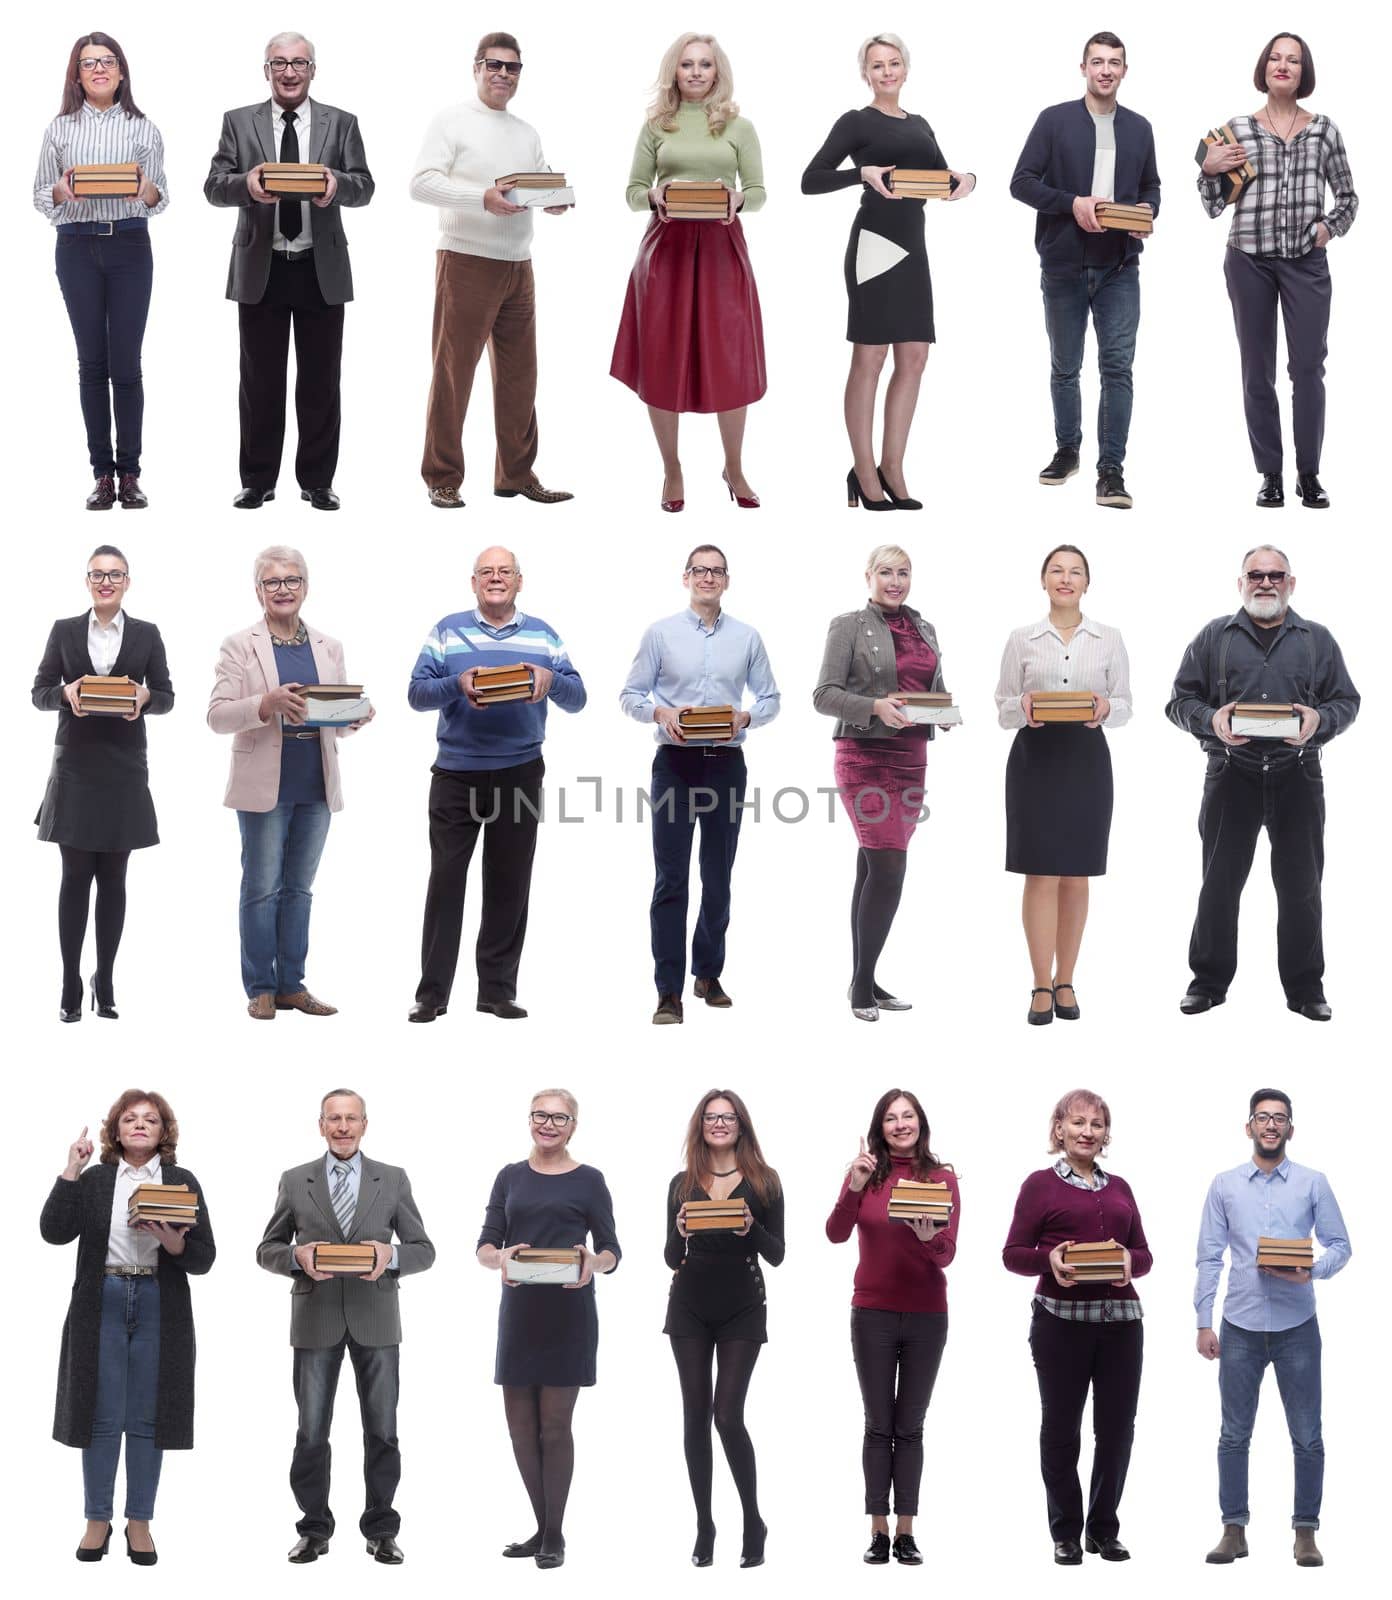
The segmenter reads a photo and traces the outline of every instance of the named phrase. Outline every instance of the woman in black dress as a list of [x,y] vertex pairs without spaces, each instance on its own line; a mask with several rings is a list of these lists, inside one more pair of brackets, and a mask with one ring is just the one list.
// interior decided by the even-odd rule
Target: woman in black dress
[[[926,119],[900,110],[899,97],[909,69],[909,54],[897,34],[880,34],[864,41],[859,52],[859,71],[872,92],[872,105],[842,115],[802,176],[803,194],[829,193],[859,184],[863,191],[844,259],[848,307],[847,339],[854,346],[843,404],[855,464],[847,478],[848,504],[871,510],[921,509],[923,503],[908,496],[903,461],[921,379],[935,335],[931,281],[924,237],[924,201],[895,195],[892,186],[895,167],[951,172],[950,200],[961,200],[975,189],[975,175],[950,170]],[[873,430],[878,381],[890,346],[894,351],[894,370],[885,395],[882,448],[877,466]]]
[[[60,1021],[69,1023],[81,1021],[83,990],[81,964],[93,882],[96,886],[96,968],[89,985],[92,1006],[102,1018],[115,1019],[113,971],[125,919],[125,880],[130,851],[159,843],[154,809],[148,786],[144,716],[170,712],[175,701],[162,640],[155,625],[128,617],[121,607],[130,582],[129,565],[117,547],[102,544],[89,557],[87,579],[91,610],[53,625],[33,683],[32,700],[37,709],[58,712],[54,757],[47,788],[36,819],[39,840],[58,843],[63,860],[59,903],[59,935],[63,969]],[[79,703],[83,677],[89,674],[130,678],[136,686],[134,710],[122,715],[83,712]]]
[[[568,1091],[550,1088],[532,1097],[529,1119],[533,1146],[527,1160],[504,1167],[495,1178],[477,1248],[479,1264],[503,1273],[494,1382],[503,1388],[505,1412],[514,1455],[536,1518],[536,1532],[527,1540],[505,1546],[505,1557],[534,1557],[538,1568],[553,1568],[564,1564],[563,1518],[575,1459],[570,1421],[580,1388],[595,1384],[598,1326],[593,1275],[613,1271],[620,1258],[609,1193],[601,1172],[572,1160],[567,1147],[577,1125],[578,1103]],[[580,1259],[579,1282],[561,1285],[511,1282],[506,1268],[513,1255],[527,1247],[546,1249],[578,1248]]]
[[[713,1459],[711,1429],[714,1420],[741,1501],[744,1528],[740,1567],[762,1565],[767,1530],[758,1510],[755,1452],[744,1423],[744,1405],[754,1366],[767,1335],[764,1287],[758,1257],[777,1267],[784,1258],[784,1200],[777,1173],[767,1166],[744,1102],[730,1090],[711,1090],[697,1106],[686,1131],[683,1168],[669,1185],[665,1260],[674,1271],[664,1332],[670,1337],[682,1391],[685,1457],[697,1514],[697,1535],[691,1562],[700,1568],[712,1564],[715,1533],[711,1504]],[[688,1201],[742,1201],[745,1221],[737,1231],[690,1232],[687,1225]]]

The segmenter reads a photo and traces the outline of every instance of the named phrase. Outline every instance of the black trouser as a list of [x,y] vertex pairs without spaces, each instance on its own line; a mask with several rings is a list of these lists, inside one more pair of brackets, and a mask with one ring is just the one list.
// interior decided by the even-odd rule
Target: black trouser
[[301,489],[323,488],[332,485],[338,457],[340,430],[340,377],[344,306],[326,304],[319,287],[312,250],[290,257],[273,251],[268,284],[260,303],[239,305],[240,355],[240,477],[242,486],[264,491],[275,488],[280,468],[285,428],[288,351],[293,324],[296,362],[295,408],[298,434],[295,473]]
[[290,1474],[291,1487],[302,1514],[296,1526],[302,1536],[330,1539],[336,1524],[329,1506],[331,1456],[330,1435],[337,1387],[345,1346],[353,1364],[361,1414],[364,1450],[365,1507],[359,1525],[364,1538],[395,1537],[401,1524],[393,1503],[402,1470],[395,1422],[399,1388],[399,1345],[364,1347],[346,1334],[337,1345],[320,1349],[295,1348],[293,1378],[299,1418]]
[[434,767],[428,808],[431,866],[422,931],[422,973],[415,999],[427,1005],[445,1005],[449,1000],[459,952],[468,868],[479,836],[483,832],[483,900],[476,954],[479,1002],[513,1002],[527,924],[531,875],[540,812],[544,764],[541,757],[519,766],[490,771],[453,771]]
[[1305,750],[1297,756],[1237,757],[1226,752],[1210,754],[1199,821],[1203,850],[1203,881],[1188,954],[1193,976],[1188,992],[1222,998],[1236,973],[1239,904],[1262,826],[1267,830],[1278,910],[1277,939],[1279,976],[1289,1001],[1297,1005],[1324,999],[1321,888],[1324,859],[1324,787],[1318,752]]
[[[1129,1467],[1142,1366],[1143,1338],[1141,1322],[1071,1322],[1035,1304],[1029,1338],[1041,1399],[1040,1462],[1046,1492],[1050,1532],[1054,1541],[1081,1540],[1084,1531],[1097,1542],[1118,1537],[1118,1509]],[[1090,1387],[1092,1392],[1093,1462],[1086,1520],[1077,1468],[1080,1449],[1081,1422]]]
[[855,1307],[851,1316],[852,1349],[864,1407],[865,1427],[862,1451],[866,1513],[889,1516],[891,1483],[896,1516],[916,1516],[924,1458],[923,1441],[924,1420],[941,1361],[948,1330],[947,1313],[905,1313]]

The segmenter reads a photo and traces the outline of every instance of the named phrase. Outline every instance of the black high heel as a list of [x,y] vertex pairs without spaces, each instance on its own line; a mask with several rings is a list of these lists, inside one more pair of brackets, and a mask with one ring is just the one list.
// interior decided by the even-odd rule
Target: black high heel
[[861,488],[854,465],[847,476],[847,507],[854,510],[858,504],[863,509],[874,512],[894,510],[893,502],[886,500],[877,501],[867,498]]
[[695,1567],[707,1567],[713,1565],[713,1551],[716,1534],[714,1523],[707,1525],[698,1524],[698,1530],[691,1556],[691,1564]]
[[882,468],[877,468],[877,475],[884,494],[894,508],[912,511],[923,509],[923,502],[907,495],[901,497],[897,496],[886,479]]
[[79,1545],[75,1552],[76,1559],[81,1562],[96,1562],[104,1558],[108,1554],[111,1536],[112,1526],[108,1521],[106,1534],[102,1544],[98,1547],[86,1547]]
[[100,999],[97,993],[97,981],[95,973],[89,981],[90,1003],[90,1009],[94,1010],[98,1016],[104,1019],[116,1020],[120,1017],[113,1002]]
[[751,1540],[750,1535],[746,1532],[739,1564],[740,1568],[752,1568],[764,1565],[767,1530],[766,1524],[761,1519],[756,1540]]
[[[1031,1025],[1038,1026],[1052,1024],[1054,1013],[1052,1001],[1053,991],[1052,987],[1041,987],[1037,986],[1031,989],[1031,1005],[1027,1013],[1027,1020]],[[1036,1010],[1032,1004],[1033,996],[1042,993],[1051,995],[1051,1007],[1046,1010]]]
[[132,1564],[143,1566],[154,1566],[158,1560],[157,1550],[142,1551],[134,1549],[131,1544],[128,1524],[124,1531],[128,1557]]
[[77,994],[73,997],[65,982],[60,1000],[59,1019],[61,1023],[76,1023],[82,1021],[83,1011],[82,1005],[83,995],[83,987],[79,976]]

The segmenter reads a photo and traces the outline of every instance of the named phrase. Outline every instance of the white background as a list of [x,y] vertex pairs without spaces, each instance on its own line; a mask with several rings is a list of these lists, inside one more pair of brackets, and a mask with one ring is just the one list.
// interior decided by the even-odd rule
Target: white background
[[[1290,1456],[1273,1384],[1265,1392],[1253,1459],[1253,1558],[1219,1581],[1200,1562],[1216,1535],[1217,1373],[1194,1355],[1190,1298],[1198,1211],[1211,1173],[1243,1160],[1247,1093],[1273,1078],[1295,1096],[1298,1156],[1330,1173],[1359,1256],[1318,1294],[1326,1343],[1326,1555],[1344,1593],[1371,1581],[1387,1406],[1377,1380],[1388,1305],[1375,1256],[1374,1162],[1349,1136],[1380,1110],[1387,871],[1379,840],[1382,434],[1387,224],[1374,105],[1387,32],[1340,3],[1302,19],[1364,203],[1353,233],[1334,244],[1326,517],[1258,515],[1221,265],[1224,231],[1194,199],[1192,147],[1207,127],[1257,104],[1250,71],[1273,18],[1212,19],[1201,7],[998,8],[994,25],[803,6],[799,19],[721,4],[697,16],[621,3],[600,20],[520,1],[500,12],[339,5],[209,27],[153,2],[102,18],[131,57],[137,98],[165,135],[172,208],[152,224],[157,277],[145,347],[147,513],[90,518],[72,342],[27,174],[81,15],[55,7],[27,24],[12,88],[14,236],[7,266],[10,605],[0,644],[14,715],[0,856],[10,907],[3,983],[21,1120],[14,1315],[3,1338],[12,1383],[5,1497],[27,1534],[19,1571],[67,1593],[80,1517],[78,1458],[49,1441],[52,1381],[72,1255],[43,1248],[30,1219],[73,1137],[132,1082],[170,1095],[223,1252],[193,1293],[200,1338],[197,1452],[168,1455],[155,1532],[169,1570],[215,1596],[287,1581],[295,1511],[285,1479],[294,1432],[285,1290],[252,1261],[280,1171],[315,1154],[318,1095],[344,1079],[369,1096],[369,1153],[408,1167],[440,1261],[404,1287],[402,1570],[387,1580],[423,1596],[453,1579],[529,1584],[534,1569],[494,1553],[530,1529],[491,1378],[496,1282],[471,1253],[492,1173],[525,1153],[529,1093],[559,1080],[582,1100],[575,1152],[607,1173],[626,1260],[600,1292],[600,1385],[579,1402],[567,1573],[585,1594],[686,1582],[692,1519],[663,1314],[662,1202],[692,1103],[720,1081],[745,1095],[788,1192],[788,1263],[770,1276],[770,1338],[749,1402],[770,1537],[766,1576],[824,1590],[861,1574],[860,1406],[845,1333],[854,1252],[826,1244],[821,1225],[877,1095],[896,1080],[916,1089],[964,1186],[960,1254],[950,1273],[952,1332],[928,1424],[929,1453],[954,1484],[919,1526],[935,1583],[1012,1590],[1053,1573],[1035,1452],[1039,1408],[1025,1340],[1030,1284],[1001,1270],[998,1253],[1019,1181],[1044,1159],[1045,1116],[1060,1091],[1081,1081],[1106,1094],[1158,1262],[1142,1289],[1149,1351],[1122,1533],[1137,1557],[1108,1580],[1150,1597],[1184,1579],[1288,1592]],[[1334,1025],[1318,1030],[1283,1009],[1264,844],[1243,907],[1242,966],[1227,1007],[1201,1020],[1178,1016],[1198,873],[1199,748],[1162,716],[1184,643],[1233,604],[1241,553],[1265,537],[1284,546],[1300,579],[1296,607],[1333,628],[1366,701],[1362,721],[1327,751],[1326,941]],[[560,630],[591,693],[587,710],[549,722],[548,801],[582,821],[542,829],[519,998],[533,1015],[512,1030],[472,1011],[471,916],[454,1006],[432,1029],[407,1028],[428,859],[425,810],[435,720],[405,707],[404,684],[428,626],[466,603],[473,555],[494,540],[514,546],[527,576],[522,602]],[[236,315],[222,294],[233,219],[200,199],[223,109],[259,99],[265,35],[303,25],[318,47],[317,97],[358,113],[378,195],[346,220],[358,292],[345,321],[342,513],[330,522],[294,497],[291,432],[279,500],[250,519],[229,507],[236,485]],[[746,467],[765,509],[741,514],[724,499],[713,419],[686,419],[687,514],[660,515],[658,461],[639,401],[605,375],[629,266],[644,222],[622,200],[630,152],[661,51],[688,21],[717,30],[763,144],[769,205],[745,225],[763,299],[771,390],[750,416]],[[428,374],[435,217],[405,192],[421,132],[438,107],[473,93],[468,65],[478,33],[500,24],[520,34],[528,67],[515,106],[578,190],[574,214],[538,220],[541,477],[578,495],[556,509],[493,499],[486,373],[468,423],[467,512],[448,520],[429,509],[418,472]],[[686,550],[705,537],[723,545],[734,573],[728,608],[762,631],[784,695],[782,716],[746,748],[765,811],[743,829],[725,979],[736,1007],[654,1033],[646,913],[652,858],[633,803],[650,770],[650,734],[619,715],[616,695],[644,625],[679,607]],[[201,720],[219,639],[255,619],[251,556],[272,540],[300,545],[312,566],[308,619],[338,637],[380,715],[342,751],[345,795],[320,870],[308,981],[341,1015],[246,1022],[237,975],[237,823],[220,804],[229,750]],[[1165,207],[1145,256],[1127,516],[1095,509],[1087,475],[1048,495],[1034,481],[1052,446],[1032,216],[1007,195],[1014,159],[1039,108],[1079,93],[1078,47],[1098,25],[1121,33],[1133,64],[1121,97],[1154,123]],[[1006,633],[1039,614],[1038,563],[1060,539],[1083,545],[1096,577],[1086,610],[1125,633],[1137,716],[1110,738],[1118,785],[1109,877],[1098,882],[1078,976],[1082,1023],[1025,1032],[1028,979],[1015,880],[1002,872],[1004,735],[990,698]],[[162,847],[135,855],[117,989],[122,1021],[55,1029],[57,851],[33,840],[54,725],[24,698],[51,619],[82,609],[84,559],[98,540],[120,544],[134,572],[129,610],[162,628],[179,702],[148,731]],[[951,163],[979,173],[975,196],[927,215],[938,327],[907,470],[928,511],[870,524],[844,510],[842,254],[855,196],[802,198],[797,180],[837,114],[866,100],[853,59],[868,27],[897,27],[915,53],[904,105],[928,116]],[[861,603],[866,550],[887,536],[905,543],[966,725],[929,748],[929,803],[881,977],[916,1008],[867,1029],[845,1007],[852,833],[821,796],[800,825],[772,819],[774,792],[831,785],[830,724],[810,707],[827,618]],[[345,1373],[339,1424],[334,1561],[292,1581],[353,1592],[377,1581],[356,1537],[358,1448],[354,1395]],[[717,1449],[717,1563],[734,1567],[740,1517]],[[1094,449],[1090,342],[1083,461]]]

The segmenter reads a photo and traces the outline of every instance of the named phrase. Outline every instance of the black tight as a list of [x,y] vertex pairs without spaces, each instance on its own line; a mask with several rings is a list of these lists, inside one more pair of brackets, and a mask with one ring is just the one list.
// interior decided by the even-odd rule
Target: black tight
[[851,911],[853,950],[853,973],[851,989],[851,1005],[866,1008],[887,993],[875,984],[875,968],[893,923],[900,901],[906,868],[907,852],[903,850],[869,849],[861,846],[858,855]]
[[[683,1406],[685,1458],[698,1520],[697,1554],[713,1543],[712,1489],[713,1457],[711,1430],[713,1421],[742,1504],[745,1552],[762,1547],[763,1529],[757,1502],[757,1466],[753,1445],[744,1422],[745,1399],[762,1344],[748,1340],[715,1342],[708,1337],[672,1337],[670,1341],[678,1370]],[[712,1388],[712,1357],[715,1365],[715,1380]]]
[[62,872],[58,909],[60,949],[63,967],[62,1008],[74,1009],[81,1003],[83,987],[81,965],[88,920],[92,883],[96,884],[95,934],[96,938],[96,987],[99,998],[112,1002],[113,969],[122,934],[126,908],[125,879],[130,851],[86,851],[60,844]]
[[514,1456],[536,1519],[538,1550],[549,1554],[564,1551],[562,1524],[573,1472],[574,1451],[571,1421],[578,1394],[578,1386],[503,1386],[503,1394],[506,1418]]

